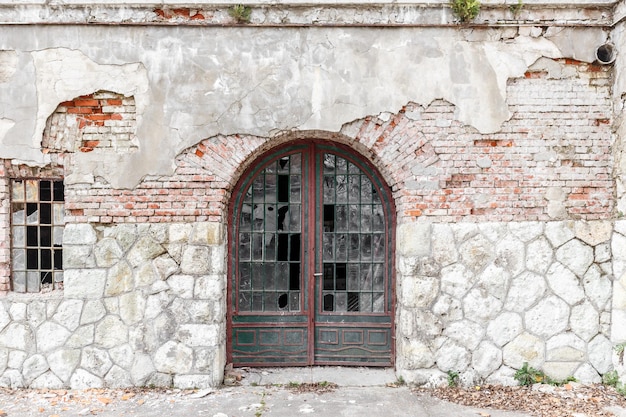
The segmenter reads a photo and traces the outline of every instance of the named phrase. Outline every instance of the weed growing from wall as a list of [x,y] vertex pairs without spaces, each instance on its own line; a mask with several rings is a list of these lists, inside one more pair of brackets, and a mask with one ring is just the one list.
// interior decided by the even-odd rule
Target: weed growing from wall
[[478,14],[480,10],[480,0],[451,0],[451,6],[452,10],[461,22],[467,22],[474,19]]

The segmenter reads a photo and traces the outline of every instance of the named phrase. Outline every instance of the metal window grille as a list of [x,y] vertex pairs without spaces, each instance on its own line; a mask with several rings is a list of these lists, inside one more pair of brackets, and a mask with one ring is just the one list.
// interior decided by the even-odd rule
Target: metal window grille
[[11,228],[12,283],[14,292],[44,292],[63,288],[62,244],[64,221],[64,185],[62,180],[27,179],[13,179],[11,183]]

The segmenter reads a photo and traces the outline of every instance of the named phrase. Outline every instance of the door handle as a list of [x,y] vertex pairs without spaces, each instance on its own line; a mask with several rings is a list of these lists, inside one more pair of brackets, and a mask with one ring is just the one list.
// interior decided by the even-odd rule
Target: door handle
[[313,273],[313,276],[317,277],[318,276],[323,276],[323,273]]

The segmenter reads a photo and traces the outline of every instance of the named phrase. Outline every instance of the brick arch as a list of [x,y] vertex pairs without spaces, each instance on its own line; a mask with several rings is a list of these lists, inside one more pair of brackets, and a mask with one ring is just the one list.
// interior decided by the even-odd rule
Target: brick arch
[[227,207],[232,190],[241,176],[261,155],[275,147],[291,142],[302,140],[326,140],[346,145],[369,161],[379,172],[385,182],[391,189],[397,180],[388,168],[393,166],[393,161],[384,161],[378,153],[379,149],[369,147],[357,138],[341,133],[314,130],[302,131],[285,132],[273,137],[266,138],[254,136],[235,135],[229,136],[220,135],[204,140],[181,153],[177,159],[177,172],[186,167],[198,167],[209,173],[212,178],[212,188],[224,189],[218,206]]

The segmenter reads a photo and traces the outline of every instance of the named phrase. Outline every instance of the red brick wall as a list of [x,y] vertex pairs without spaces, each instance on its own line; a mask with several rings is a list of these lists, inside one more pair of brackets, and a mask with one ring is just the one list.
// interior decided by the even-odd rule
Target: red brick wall
[[[399,218],[428,216],[437,221],[480,221],[551,220],[548,209],[550,190],[557,189],[564,195],[560,218],[585,219],[601,219],[613,216],[613,195],[611,141],[611,107],[608,69],[573,61],[560,61],[578,72],[578,77],[551,80],[545,72],[528,72],[524,78],[510,80],[507,95],[511,117],[496,134],[483,134],[454,120],[455,106],[439,99],[425,108],[411,103],[394,115],[366,118],[351,124],[337,138],[363,150],[380,168],[395,193]],[[209,220],[222,221],[230,191],[245,163],[250,163],[262,150],[287,139],[288,135],[279,138],[269,139],[234,136],[208,139],[182,153],[178,159],[176,173],[170,177],[149,177],[134,190],[110,190],[106,183],[82,189],[68,189],[69,221],[112,222],[147,222]]]

